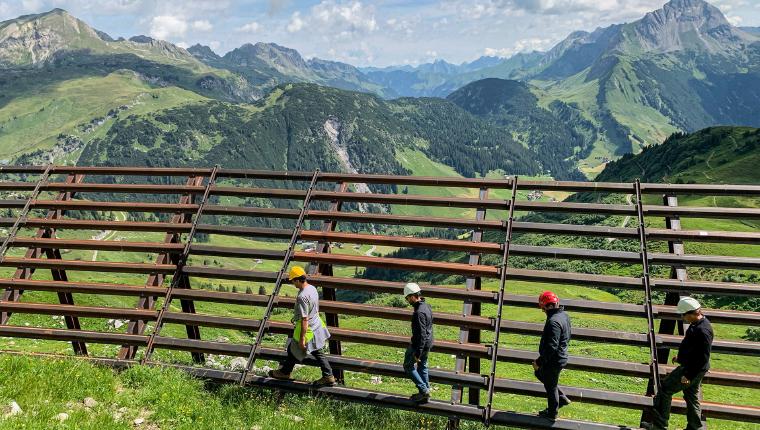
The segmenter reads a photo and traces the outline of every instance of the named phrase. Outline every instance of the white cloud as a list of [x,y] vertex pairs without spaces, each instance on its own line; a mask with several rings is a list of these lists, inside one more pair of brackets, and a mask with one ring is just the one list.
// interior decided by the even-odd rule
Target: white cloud
[[183,41],[184,42],[180,42],[176,43],[176,47],[177,46],[181,48],[185,49],[189,48],[190,45],[187,43]]
[[258,31],[261,27],[259,23],[252,21],[236,29],[240,32],[252,33]]
[[151,21],[150,35],[156,39],[165,40],[172,37],[180,37],[184,36],[188,29],[188,23],[184,20],[174,16],[163,15],[154,17]]
[[197,21],[193,21],[192,25],[191,25],[194,30],[208,32],[213,30],[213,25],[207,20],[195,20]]
[[[368,7],[358,1],[347,2],[332,0],[324,0],[311,8],[310,13],[303,17],[300,11],[295,11],[285,29],[291,33],[300,31],[307,27],[313,31],[321,33],[329,37],[330,35],[342,38],[358,33],[371,33],[379,28],[375,15],[374,7]],[[386,23],[390,25],[397,25],[397,20],[389,19]]]
[[528,38],[515,41],[511,48],[485,48],[483,52],[485,56],[494,56],[506,58],[510,57],[518,53],[525,52],[544,51],[550,48],[554,43],[553,39],[543,38]]
[[334,26],[338,26],[351,31],[365,31],[372,32],[378,28],[373,7],[365,7],[360,1],[355,1],[345,4],[330,0],[324,0],[312,8],[312,15],[314,19],[324,24]]
[[506,48],[499,48],[501,49],[493,48],[485,48],[483,54],[484,55],[490,57],[501,57],[505,58],[510,56],[514,52],[510,49]]
[[305,22],[301,19],[300,12],[296,11],[291,17],[291,19],[286,28],[288,32],[292,33],[297,32],[304,28]]

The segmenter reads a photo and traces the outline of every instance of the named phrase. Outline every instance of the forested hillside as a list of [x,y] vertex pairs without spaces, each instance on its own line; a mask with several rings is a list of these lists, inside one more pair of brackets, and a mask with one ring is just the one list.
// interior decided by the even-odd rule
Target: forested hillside
[[541,171],[532,153],[516,142],[500,128],[477,118],[451,103],[438,99],[405,99],[389,102],[368,94],[349,92],[308,84],[289,84],[277,88],[264,100],[253,106],[241,106],[217,102],[206,102],[153,113],[144,117],[121,114],[103,138],[94,140],[84,151],[79,160],[80,164],[111,165],[158,165],[165,166],[222,164],[226,167],[305,170],[318,168],[329,171],[355,170],[362,173],[408,173],[396,159],[396,150],[403,148],[417,148],[431,158],[451,166],[463,176],[483,176],[492,170],[503,169],[515,173],[533,175]]

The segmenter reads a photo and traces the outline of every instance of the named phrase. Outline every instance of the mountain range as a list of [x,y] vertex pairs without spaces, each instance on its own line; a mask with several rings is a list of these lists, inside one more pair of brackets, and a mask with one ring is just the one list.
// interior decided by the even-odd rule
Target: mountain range
[[[382,142],[389,154],[407,150],[420,151],[431,163],[443,163],[466,175],[483,175],[521,165],[521,173],[548,174],[558,178],[594,177],[609,161],[659,143],[675,132],[691,132],[705,127],[726,124],[760,126],[760,33],[757,28],[732,26],[718,9],[703,0],[675,0],[631,23],[613,25],[590,32],[576,31],[547,52],[521,53],[507,59],[488,57],[457,65],[441,60],[413,67],[359,68],[343,63],[314,58],[305,59],[295,50],[271,43],[245,44],[221,56],[201,44],[186,49],[145,36],[116,40],[60,9],[0,22],[0,157],[10,161],[31,155],[75,162],[92,142],[113,141],[113,126],[138,128],[137,136],[154,126],[164,130],[169,124],[156,119],[185,110],[230,110],[255,123],[278,109],[278,115],[292,118],[291,105],[309,98],[308,131],[288,134],[306,136],[304,142],[321,142],[325,159],[340,159],[323,124],[333,121],[345,125],[357,119],[348,111],[338,112],[334,100],[352,100],[372,122],[363,126],[387,131],[358,139],[363,145],[378,145],[382,135],[394,143]],[[465,167],[430,141],[433,137],[408,125],[437,123],[429,114],[442,112],[457,117],[459,138],[502,133],[506,136],[496,145],[518,159],[511,165]],[[280,129],[264,143],[275,148],[285,145]],[[210,150],[220,139],[207,136],[195,145]],[[152,146],[137,139],[130,145],[145,151]],[[270,127],[293,127],[270,118]],[[461,147],[478,147],[477,141],[460,141]],[[155,135],[159,148],[168,137]],[[448,138],[443,146],[452,149],[455,143]],[[201,140],[189,133],[185,140]],[[486,162],[481,154],[474,162]]]

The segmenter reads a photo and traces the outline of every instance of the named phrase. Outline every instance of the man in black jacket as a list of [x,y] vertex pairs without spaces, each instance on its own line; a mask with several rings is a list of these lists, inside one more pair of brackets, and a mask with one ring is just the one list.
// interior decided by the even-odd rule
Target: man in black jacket
[[687,406],[687,425],[686,430],[703,430],[701,419],[701,407],[699,397],[702,379],[710,367],[710,356],[713,339],[713,331],[709,320],[702,315],[701,306],[698,301],[690,297],[684,297],[678,302],[677,309],[683,319],[689,326],[681,343],[677,354],[672,361],[679,364],[661,383],[661,387],[653,402],[654,410],[654,421],[652,425],[645,425],[645,427],[661,430],[666,430],[668,426],[672,396],[679,391],[683,391],[683,396]]
[[407,302],[415,308],[412,317],[412,336],[410,344],[406,351],[403,367],[405,371],[418,388],[418,393],[411,396],[412,400],[418,403],[426,403],[430,397],[430,388],[427,363],[428,355],[433,343],[433,322],[432,309],[421,296],[421,289],[416,283],[408,283],[403,290]]
[[539,298],[539,305],[547,316],[539,348],[539,358],[533,362],[534,374],[544,386],[547,394],[548,407],[537,414],[550,420],[555,420],[558,414],[558,409],[571,403],[558,387],[560,372],[567,365],[568,355],[567,350],[571,335],[571,325],[569,316],[559,305],[559,298],[553,292],[545,291]]

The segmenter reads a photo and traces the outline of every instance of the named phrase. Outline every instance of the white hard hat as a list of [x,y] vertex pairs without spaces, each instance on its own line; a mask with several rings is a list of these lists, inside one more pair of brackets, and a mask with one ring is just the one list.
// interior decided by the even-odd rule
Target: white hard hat
[[421,292],[421,289],[418,284],[414,283],[407,283],[404,288],[404,297],[408,296],[412,294],[416,294]]
[[700,309],[701,307],[700,303],[695,299],[691,297],[684,297],[680,299],[677,305],[677,313],[683,314]]

